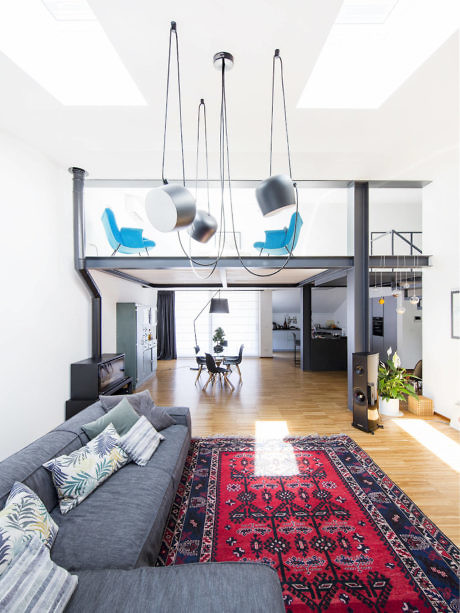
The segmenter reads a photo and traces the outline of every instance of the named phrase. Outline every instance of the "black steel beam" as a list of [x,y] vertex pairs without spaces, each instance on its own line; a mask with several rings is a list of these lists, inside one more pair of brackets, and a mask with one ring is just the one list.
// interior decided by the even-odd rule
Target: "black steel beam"
[[311,370],[311,349],[312,340],[311,342],[312,316],[312,298],[311,294],[312,290],[311,286],[305,286],[301,288],[301,337],[300,366],[303,371]]
[[85,234],[84,217],[83,198],[86,172],[82,168],[73,167],[68,170],[72,174],[73,180],[73,228],[74,250],[74,266],[76,270],[82,278],[91,295],[92,305],[91,319],[92,321],[92,357],[96,358],[100,356],[102,352],[101,339],[101,296],[98,288],[92,276],[85,266],[84,252],[85,244]]

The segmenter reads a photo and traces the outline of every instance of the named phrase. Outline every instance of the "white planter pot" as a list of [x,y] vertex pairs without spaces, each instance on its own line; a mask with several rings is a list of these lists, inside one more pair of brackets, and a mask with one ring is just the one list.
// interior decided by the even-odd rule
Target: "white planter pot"
[[403,414],[399,409],[399,399],[396,399],[379,397],[379,411],[381,415],[396,417],[402,416]]

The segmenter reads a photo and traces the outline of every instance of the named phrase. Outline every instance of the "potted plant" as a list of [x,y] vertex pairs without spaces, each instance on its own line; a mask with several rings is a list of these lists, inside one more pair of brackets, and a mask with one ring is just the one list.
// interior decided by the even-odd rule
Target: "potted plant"
[[393,416],[400,416],[399,405],[400,400],[404,400],[404,394],[418,397],[413,386],[409,381],[409,375],[405,369],[401,368],[401,361],[396,351],[391,358],[392,349],[390,347],[387,351],[388,359],[386,363],[380,362],[379,367],[378,382],[379,410],[382,415]]
[[214,352],[217,353],[221,353],[223,350],[224,346],[228,345],[225,339],[225,333],[221,327],[218,327],[214,332],[212,339],[215,344],[214,348]]

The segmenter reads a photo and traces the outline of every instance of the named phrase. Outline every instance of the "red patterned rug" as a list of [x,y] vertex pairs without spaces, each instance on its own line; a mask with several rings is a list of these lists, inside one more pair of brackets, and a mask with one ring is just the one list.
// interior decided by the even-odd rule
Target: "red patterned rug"
[[164,535],[158,565],[216,561],[256,561],[272,566],[279,574],[287,613],[314,611],[343,611],[348,613],[365,611],[392,612],[458,611],[458,587],[459,549],[436,527],[351,438],[341,435],[329,437],[305,437],[258,443],[251,439],[199,439],[192,442],[182,478]]

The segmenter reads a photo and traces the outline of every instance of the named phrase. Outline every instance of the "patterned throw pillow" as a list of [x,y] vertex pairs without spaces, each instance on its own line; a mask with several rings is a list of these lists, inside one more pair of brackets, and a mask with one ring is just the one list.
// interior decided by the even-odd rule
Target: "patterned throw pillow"
[[65,514],[80,503],[95,489],[130,460],[124,450],[119,446],[120,438],[113,425],[109,424],[104,431],[93,439],[86,445],[68,455],[59,456],[42,465],[51,472],[58,495],[61,513]]
[[60,613],[64,610],[78,583],[78,577],[71,575],[64,569],[58,566],[51,560],[49,551],[43,544],[38,537],[33,536],[28,544],[22,550],[3,575],[0,582],[0,611],[38,613]]
[[22,529],[20,529],[14,519],[19,511],[19,504],[12,504],[6,506],[0,513],[0,578],[13,560],[17,557],[31,537],[31,534],[27,535]]
[[160,443],[165,437],[157,432],[144,415],[132,426],[128,433],[122,436],[119,443],[122,448],[127,454],[132,461],[141,466],[145,466],[150,459]]
[[42,501],[36,493],[23,483],[15,482],[6,501],[6,507],[10,504],[15,504],[19,505],[14,515],[10,518],[17,525],[18,529],[22,529],[26,534],[30,535],[35,533],[48,548],[52,547],[58,531],[58,526],[51,517]]

